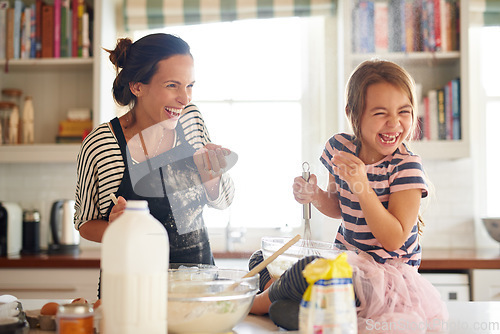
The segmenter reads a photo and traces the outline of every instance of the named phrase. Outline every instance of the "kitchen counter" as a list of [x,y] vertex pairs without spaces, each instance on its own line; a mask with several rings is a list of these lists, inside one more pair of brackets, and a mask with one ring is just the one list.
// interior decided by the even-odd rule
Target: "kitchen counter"
[[[458,250],[424,249],[420,269],[424,271],[461,270],[480,269],[500,269],[500,250],[491,249],[485,250]],[[100,268],[100,250],[91,249],[89,250],[84,250],[78,255],[54,255],[40,254],[40,255],[0,257],[0,269],[5,268]],[[241,252],[233,253],[216,252],[213,256],[217,259],[248,259],[252,253]]]
[[[500,302],[446,302],[450,316],[449,320],[439,325],[442,330],[437,333],[472,334],[477,333],[500,334]],[[249,315],[244,321],[236,326],[233,330],[233,334],[257,334],[287,332],[275,326],[267,316],[259,316]],[[398,326],[392,328],[400,329],[406,333],[411,329],[416,327],[420,328],[429,324],[411,323],[407,321],[403,322],[389,323],[389,325]],[[21,300],[25,310],[36,309],[40,308],[48,300]],[[367,325],[367,329],[376,329],[388,324],[378,323],[372,323]],[[54,332],[33,329],[28,332],[31,334],[49,334]],[[436,326],[436,323],[431,324]]]

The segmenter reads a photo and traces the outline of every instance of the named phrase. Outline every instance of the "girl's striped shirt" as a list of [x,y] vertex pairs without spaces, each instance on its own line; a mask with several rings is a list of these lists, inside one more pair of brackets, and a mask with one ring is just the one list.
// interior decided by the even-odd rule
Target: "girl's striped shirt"
[[[77,230],[88,220],[104,219],[111,203],[110,194],[117,192],[123,177],[125,166],[119,145],[109,123],[103,123],[94,129],[84,140],[77,158],[77,178],[75,202],[75,212],[74,223]],[[184,131],[187,142],[196,149],[200,149],[211,141],[201,114],[195,105],[191,104],[186,107],[179,121]],[[212,202],[207,196],[209,206],[220,209],[224,209],[230,205],[234,197],[234,183],[227,173],[223,173],[219,187],[219,197]],[[179,137],[174,146],[180,145]]]
[[[408,265],[419,266],[421,259],[421,248],[419,243],[417,219],[409,236],[400,249],[393,251],[386,251],[374,236],[366,222],[357,197],[350,189],[346,181],[334,174],[331,159],[336,152],[343,151],[356,155],[358,148],[353,139],[353,135],[343,134],[337,134],[329,139],[321,156],[320,160],[328,170],[335,178],[337,192],[340,204],[342,219],[336,238],[336,242],[354,246],[370,254],[377,262],[384,263],[387,259],[396,258],[402,258]],[[414,189],[422,189],[422,198],[427,196],[427,187],[420,157],[409,151],[403,143],[395,152],[374,164],[366,165],[368,179],[371,186],[386,209],[387,209],[390,194],[403,190]]]

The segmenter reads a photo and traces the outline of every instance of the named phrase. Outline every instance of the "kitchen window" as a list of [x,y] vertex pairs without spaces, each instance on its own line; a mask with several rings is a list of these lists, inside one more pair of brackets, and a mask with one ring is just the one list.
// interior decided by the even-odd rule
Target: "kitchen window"
[[[190,44],[195,61],[196,79],[193,101],[203,114],[213,142],[229,148],[238,154],[239,160],[230,172],[236,187],[235,199],[229,209],[222,211],[207,208],[204,215],[209,228],[223,228],[227,226],[250,228],[297,228],[301,223],[302,207],[294,200],[291,189],[293,178],[301,173],[305,140],[303,134],[305,125],[310,123],[311,108],[320,98],[317,91],[310,88],[311,74],[308,69],[322,67],[317,64],[323,57],[311,54],[318,51],[311,44],[311,40],[323,34],[321,30],[323,18],[275,18],[172,27],[162,29],[135,32],[134,40],[153,32],[164,32],[178,35]],[[314,152],[319,152],[317,146]]]

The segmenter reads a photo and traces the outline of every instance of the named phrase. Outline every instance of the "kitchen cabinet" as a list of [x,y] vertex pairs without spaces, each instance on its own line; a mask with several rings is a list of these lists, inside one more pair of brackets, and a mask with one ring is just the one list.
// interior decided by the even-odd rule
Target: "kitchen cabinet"
[[[45,58],[0,60],[0,89],[9,88],[20,88],[23,92],[23,98],[30,95],[33,99],[35,118],[35,136],[34,144],[5,145],[0,147],[0,163],[76,162],[76,157],[80,144],[55,144],[59,121],[66,119],[66,114],[69,108],[87,108],[92,110],[93,126],[113,118],[115,109],[111,89],[114,76],[114,71],[107,57],[107,53],[101,47],[112,48],[116,44],[115,10],[113,1],[95,1],[87,2],[93,7],[94,20],[92,44],[93,52],[93,58]],[[24,4],[31,4],[30,0],[25,0]]]
[[67,299],[84,298],[93,303],[97,298],[97,292],[99,277],[99,268],[71,268],[67,269],[57,268],[45,268],[41,269],[31,268],[2,268],[0,271],[0,295],[5,294],[15,295],[18,298],[26,298],[31,299],[35,298],[52,299]]
[[476,269],[472,271],[472,287],[473,299],[476,301],[500,301],[500,269]]
[[[447,84],[451,79],[460,78],[460,84],[461,109],[461,140],[432,140],[413,141],[409,147],[425,159],[455,159],[468,157],[470,153],[469,108],[468,69],[468,2],[464,0],[455,0],[459,5],[460,9],[459,28],[461,33],[459,39],[460,51],[437,51],[395,52],[384,51],[363,53],[352,51],[357,45],[353,41],[358,39],[363,30],[369,17],[361,17],[359,24],[355,24],[353,30],[353,18],[355,14],[354,7],[358,1],[339,1],[339,38],[339,90],[339,96],[343,97],[346,83],[352,71],[362,61],[376,57],[396,62],[407,70],[422,87],[422,96],[426,95],[428,91],[440,88]],[[376,6],[382,2],[394,6],[390,0],[378,0],[376,1],[366,1]],[[340,97],[338,110],[345,110],[344,100]],[[341,112],[339,122],[345,122],[345,116]],[[420,106],[419,115],[423,113],[423,106]],[[377,19],[374,24],[379,24],[381,20]]]

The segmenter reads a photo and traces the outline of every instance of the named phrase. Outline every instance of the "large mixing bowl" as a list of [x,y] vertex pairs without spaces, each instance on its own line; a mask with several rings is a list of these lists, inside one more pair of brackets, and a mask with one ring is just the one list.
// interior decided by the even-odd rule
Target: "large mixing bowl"
[[492,238],[498,242],[500,242],[500,218],[496,217],[492,217],[490,218],[482,218],[483,223],[487,231]]
[[[341,253],[347,250],[347,248],[340,244],[311,240],[307,242],[301,239],[299,241],[282,254],[277,257],[274,261],[267,265],[267,268],[272,277],[276,278],[280,277],[283,273],[300,259],[309,255],[318,255],[325,258],[336,258]],[[268,258],[290,240],[292,238],[274,237],[263,237],[261,240],[261,247],[264,259]]]
[[247,278],[241,278],[248,272],[243,270],[197,267],[181,267],[177,269],[169,269],[168,278],[168,333],[214,333],[231,332],[232,328],[244,319],[248,314],[258,289],[258,275]]

